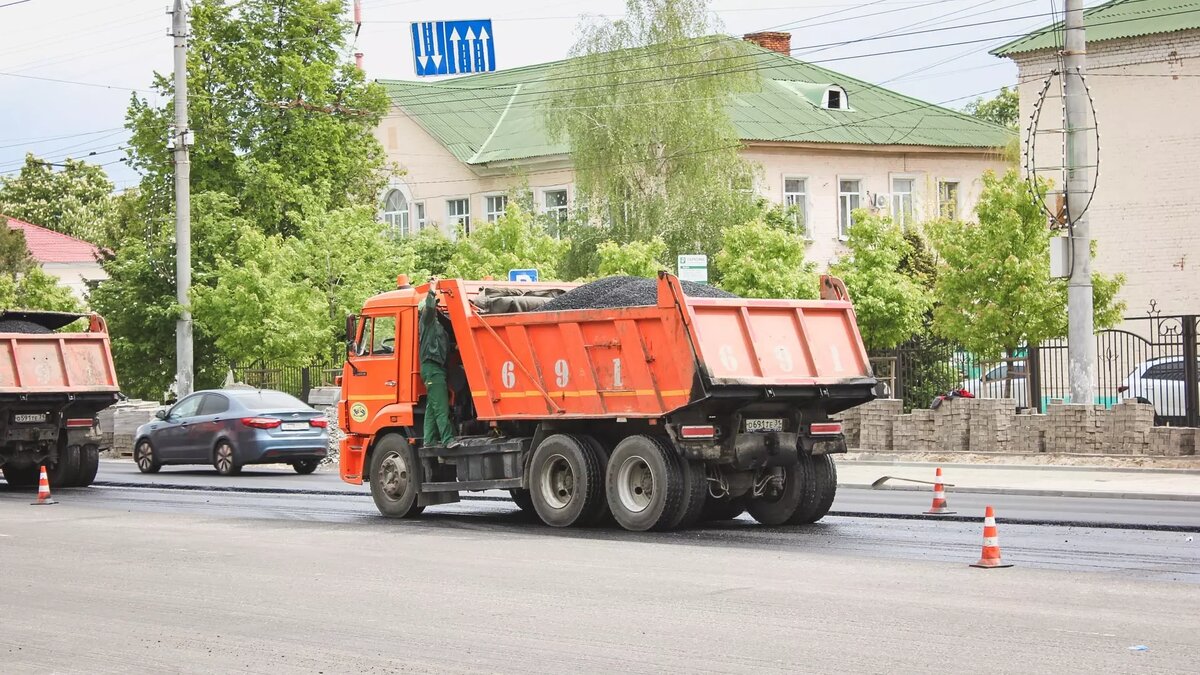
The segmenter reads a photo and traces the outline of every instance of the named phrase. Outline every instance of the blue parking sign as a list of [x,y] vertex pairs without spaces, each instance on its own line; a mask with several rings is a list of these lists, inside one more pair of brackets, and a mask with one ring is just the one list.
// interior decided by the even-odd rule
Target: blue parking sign
[[515,269],[509,271],[509,282],[537,282],[539,279],[539,274],[537,269]]

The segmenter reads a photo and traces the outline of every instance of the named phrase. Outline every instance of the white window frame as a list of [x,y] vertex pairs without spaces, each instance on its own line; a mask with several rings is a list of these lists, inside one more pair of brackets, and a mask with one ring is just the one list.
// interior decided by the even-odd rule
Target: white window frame
[[[484,195],[484,213],[486,221],[490,223],[495,221],[504,214],[507,204],[509,198],[507,193],[488,193]],[[504,206],[498,211],[492,211],[492,200],[500,198],[504,200]]]
[[[918,220],[917,188],[920,183],[920,176],[906,173],[894,173],[889,175],[889,209],[893,222],[902,226],[915,225]],[[911,181],[911,190],[907,193],[909,197],[911,223],[900,221],[897,205],[897,195],[905,193],[896,193],[895,184],[896,180],[906,180]]]
[[411,204],[413,212],[412,222],[415,224],[415,232],[419,232],[425,229],[427,225],[427,214],[425,201],[418,201]]
[[[801,198],[795,205],[799,206],[804,224],[803,237],[809,241],[813,241],[812,223],[810,219],[810,193],[808,189],[810,177],[806,175],[783,174],[781,186],[782,202],[785,208],[790,207],[789,198],[798,194]],[[787,190],[787,184],[789,180],[798,180],[803,182],[803,192],[794,193]]]
[[957,186],[955,194],[954,219],[961,219],[962,213],[963,197],[962,199],[963,182],[961,179],[953,177],[939,177],[936,182],[936,200],[937,216],[939,219],[944,217],[942,206],[943,205],[941,185],[953,183]]
[[[849,98],[848,93],[845,88],[838,85],[833,85],[826,89],[822,98],[822,108],[830,110],[836,110],[847,111],[851,110],[849,103]],[[835,107],[830,105],[830,93],[836,90],[839,94],[839,105]]]
[[[553,211],[561,214],[557,219],[557,225],[560,226],[568,220],[572,201],[569,186],[565,185],[558,186],[548,186],[539,189],[539,212],[549,215]],[[556,193],[559,192],[563,193],[565,197],[565,204],[559,207],[555,207],[551,208],[546,205],[546,198],[549,193]]]
[[[849,229],[853,224],[851,212],[856,208],[860,209],[864,207],[866,196],[865,178],[861,176],[837,176],[837,211],[838,215],[837,226],[837,238],[842,241],[847,241]],[[842,192],[841,181],[855,181],[859,184],[857,192]],[[858,196],[858,206],[850,208],[848,200],[844,204],[843,199],[851,196]]]
[[[445,210],[447,217],[446,222],[449,236],[454,236],[460,223],[463,226],[464,234],[469,235],[471,231],[471,197],[468,195],[464,196],[447,197],[445,201]],[[455,202],[466,202],[466,214],[451,214],[450,205]]]
[[[393,237],[404,237],[410,234],[411,203],[402,190],[397,187],[386,189],[383,202],[382,219],[388,226]],[[387,203],[395,193],[405,202],[402,209],[391,211],[387,210]]]

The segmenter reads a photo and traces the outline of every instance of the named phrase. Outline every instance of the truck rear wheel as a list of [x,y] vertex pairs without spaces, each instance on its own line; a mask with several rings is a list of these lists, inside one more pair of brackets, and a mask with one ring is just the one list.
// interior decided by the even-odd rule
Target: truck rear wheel
[[49,484],[52,488],[69,487],[75,487],[80,471],[80,448],[74,444],[60,448],[58,455],[58,460],[56,464],[47,468]]
[[425,507],[416,505],[421,483],[421,468],[411,444],[403,437],[397,434],[388,434],[378,441],[371,457],[370,476],[371,494],[381,515],[394,518],[405,518],[419,515]]
[[544,439],[535,450],[530,465],[530,493],[535,511],[545,524],[556,527],[592,524],[602,512],[604,507],[604,465],[601,456],[590,443],[580,437],[562,434],[555,434]]
[[741,496],[733,498],[727,496],[719,499],[709,496],[702,511],[701,519],[705,521],[725,521],[735,519],[746,511],[747,500]]
[[636,435],[625,439],[614,450],[609,460],[606,475],[606,493],[609,506],[618,523],[628,531],[666,530],[678,520],[683,504],[684,478],[681,465],[670,448],[658,440],[645,435]]
[[805,456],[801,459],[806,465],[806,472],[812,487],[807,496],[789,522],[796,524],[809,524],[821,519],[829,512],[836,494],[837,482],[836,466],[831,455]]
[[781,467],[783,482],[782,488],[775,488],[757,497],[751,498],[748,504],[748,510],[753,518],[763,525],[776,526],[792,523],[794,517],[804,504],[806,499],[813,500],[808,494],[813,491],[812,482],[808,476],[808,464],[802,460],[794,464]]
[[40,478],[40,467],[36,465],[26,466],[20,466],[6,465],[0,468],[0,469],[10,488],[29,488],[37,486]]
[[681,455],[676,455],[683,478],[682,503],[676,522],[669,526],[669,529],[690,527],[700,521],[702,513],[708,497],[708,482],[705,467],[701,462],[688,460]]
[[78,487],[89,487],[94,481],[98,472],[99,464],[99,448],[95,445],[89,444],[81,447],[80,465],[75,484]]

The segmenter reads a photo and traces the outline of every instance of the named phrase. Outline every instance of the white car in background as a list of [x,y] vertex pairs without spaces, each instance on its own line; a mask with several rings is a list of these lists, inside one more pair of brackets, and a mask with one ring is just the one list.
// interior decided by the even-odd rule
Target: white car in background
[[1182,355],[1152,359],[1139,364],[1118,388],[1118,393],[1122,398],[1143,400],[1152,404],[1158,417],[1165,418],[1184,418],[1186,414],[1185,395],[1185,362]]
[[1009,363],[1001,363],[983,372],[979,378],[965,380],[960,384],[960,388],[968,391],[977,398],[995,399],[1004,398],[1013,398],[1016,402],[1016,407],[1021,408],[1028,407],[1028,387],[1026,379],[1026,369],[1024,361],[1016,361]]

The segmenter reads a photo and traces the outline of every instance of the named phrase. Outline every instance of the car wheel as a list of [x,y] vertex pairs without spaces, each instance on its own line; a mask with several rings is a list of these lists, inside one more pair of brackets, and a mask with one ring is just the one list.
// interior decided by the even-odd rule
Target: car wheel
[[394,518],[406,518],[419,515],[425,508],[417,504],[417,498],[420,492],[422,470],[416,454],[408,440],[399,434],[392,433],[384,436],[376,445],[371,457],[370,474],[370,484],[373,500],[382,515]]
[[214,466],[219,474],[225,476],[232,476],[240,473],[242,466],[237,462],[234,448],[227,440],[222,440],[217,445],[214,451]]
[[24,466],[18,466],[4,465],[0,470],[8,484],[12,488],[28,488],[37,486],[40,478],[40,467],[36,465]]
[[312,473],[319,467],[320,460],[312,459],[305,460],[299,460],[292,463],[293,468],[299,475],[307,475]]
[[144,439],[137,444],[134,454],[134,460],[139,470],[143,473],[157,473],[161,469],[162,465],[151,444],[148,440]]

